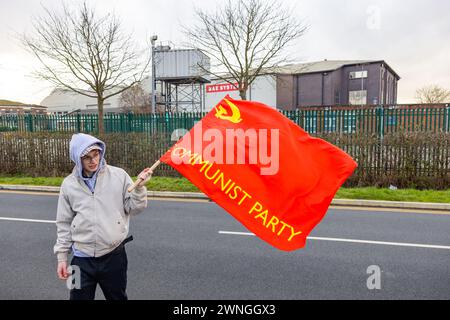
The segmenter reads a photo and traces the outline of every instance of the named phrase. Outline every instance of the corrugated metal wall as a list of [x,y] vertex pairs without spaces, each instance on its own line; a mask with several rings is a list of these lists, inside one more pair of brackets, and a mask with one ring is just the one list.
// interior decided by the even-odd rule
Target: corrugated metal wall
[[156,69],[155,73],[157,78],[162,80],[167,79],[193,78],[197,78],[199,77],[204,78],[204,71],[197,66],[200,64],[205,68],[209,69],[210,59],[200,51],[195,49],[187,49],[185,50],[180,50],[158,51],[155,52],[155,67]]

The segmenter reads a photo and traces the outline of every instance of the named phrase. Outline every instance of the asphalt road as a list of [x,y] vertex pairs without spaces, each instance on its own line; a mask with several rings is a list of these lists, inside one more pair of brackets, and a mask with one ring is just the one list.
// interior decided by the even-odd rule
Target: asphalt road
[[[443,214],[343,209],[330,209],[323,221],[311,234],[305,249],[289,252],[279,251],[253,236],[233,218],[213,202],[151,200],[146,211],[132,219],[131,230],[136,240],[127,245],[129,265],[128,282],[129,299],[192,299],[196,300],[223,299],[253,300],[286,299],[450,299],[450,213]],[[56,234],[55,220],[57,195],[0,192],[0,299],[67,299],[68,293],[64,283],[56,278],[56,260],[52,252]],[[367,272],[370,266],[379,266],[381,289],[368,290],[367,281],[372,274]],[[99,289],[96,297],[104,299]]]

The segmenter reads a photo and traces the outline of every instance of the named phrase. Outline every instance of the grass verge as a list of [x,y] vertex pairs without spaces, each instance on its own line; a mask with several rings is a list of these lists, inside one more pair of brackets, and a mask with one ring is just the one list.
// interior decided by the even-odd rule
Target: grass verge
[[[450,189],[441,191],[433,190],[425,190],[405,189],[391,190],[383,188],[366,187],[364,188],[341,188],[337,193],[335,198],[340,199],[380,200],[391,201],[420,202],[445,203],[450,203]],[[200,192],[198,188],[185,178],[159,177],[153,177],[147,185],[148,190],[157,191],[190,192]],[[0,184],[25,185],[60,186],[63,180],[63,177],[36,177],[36,178],[20,176],[0,176]],[[133,180],[137,179],[134,176]]]

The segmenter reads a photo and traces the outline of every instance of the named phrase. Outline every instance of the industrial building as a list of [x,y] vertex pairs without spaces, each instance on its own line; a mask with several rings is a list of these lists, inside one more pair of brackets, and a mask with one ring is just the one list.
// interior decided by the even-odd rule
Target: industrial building
[[[287,65],[272,69],[266,69],[255,81],[250,87],[247,93],[247,99],[262,102],[272,107],[287,110],[294,110],[302,107],[344,105],[364,105],[397,104],[397,88],[400,77],[384,60],[346,61],[324,61]],[[206,101],[207,109],[210,109],[227,94],[234,98],[239,99],[239,94],[236,87],[222,80],[213,79],[211,84],[206,85]]]
[[[293,110],[304,107],[318,107],[342,105],[362,105],[397,104],[397,85],[401,77],[383,60],[326,60],[314,62],[286,65],[270,69],[264,69],[248,89],[247,99],[258,101],[275,108],[287,110]],[[207,73],[210,67],[210,58],[198,49],[172,49],[168,46],[154,47],[154,77],[148,77],[143,80],[141,85],[146,92],[151,94],[153,82],[156,99],[156,112],[210,111],[226,94],[239,100],[239,93],[233,80],[226,81],[222,79],[212,78]],[[56,89],[40,103],[48,108],[48,112],[53,113],[84,112],[82,113],[96,112],[97,106],[96,99],[87,97],[62,89]],[[104,107],[105,112],[121,112],[120,95],[106,99]]]
[[[199,50],[195,49],[172,49],[168,46],[157,46],[154,51],[154,64],[153,69],[155,77],[148,76],[142,80],[141,85],[145,92],[149,94],[152,92],[152,82],[154,82],[156,101],[156,110],[159,112],[166,112],[201,111],[205,110],[205,89],[204,85],[210,81],[207,76],[205,70],[209,70],[209,57]],[[65,114],[74,112],[87,113],[97,112],[97,103],[96,99],[85,96],[66,89],[56,88],[40,104],[47,106],[49,113]],[[122,112],[121,98],[120,94],[104,100],[104,113],[117,113]],[[93,96],[94,92],[85,92]]]
[[18,102],[6,100],[0,100],[0,115],[18,115],[31,114],[36,115],[41,114],[45,114],[47,113],[47,109],[45,106],[29,104],[26,104]]

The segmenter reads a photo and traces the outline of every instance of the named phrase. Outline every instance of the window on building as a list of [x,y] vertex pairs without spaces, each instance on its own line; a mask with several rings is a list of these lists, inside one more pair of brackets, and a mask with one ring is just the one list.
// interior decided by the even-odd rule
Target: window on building
[[356,79],[367,78],[368,76],[368,71],[366,70],[362,70],[364,71],[354,71],[349,73],[349,79]]
[[349,94],[349,104],[352,105],[366,105],[367,103],[367,90],[360,90],[356,91],[350,91]]

